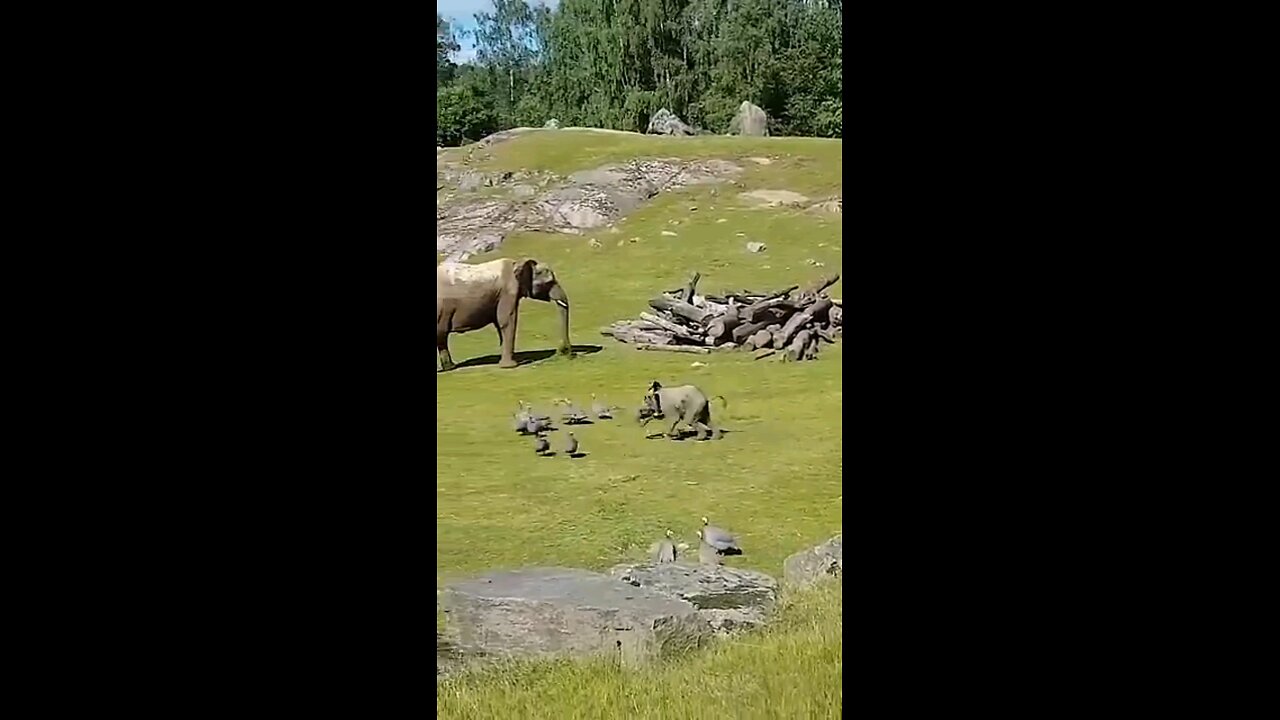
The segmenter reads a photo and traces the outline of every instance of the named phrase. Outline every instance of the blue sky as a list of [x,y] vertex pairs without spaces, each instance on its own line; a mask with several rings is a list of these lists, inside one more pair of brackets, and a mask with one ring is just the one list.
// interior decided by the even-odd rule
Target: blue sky
[[[474,29],[473,15],[478,12],[491,10],[493,6],[491,0],[437,0],[437,12],[450,21],[450,25],[458,36],[458,40],[461,50],[453,55],[456,62],[467,62],[474,58],[475,52],[473,39],[468,36],[464,37],[462,31],[469,32]],[[546,4],[553,8],[558,5],[559,0],[545,0]]]

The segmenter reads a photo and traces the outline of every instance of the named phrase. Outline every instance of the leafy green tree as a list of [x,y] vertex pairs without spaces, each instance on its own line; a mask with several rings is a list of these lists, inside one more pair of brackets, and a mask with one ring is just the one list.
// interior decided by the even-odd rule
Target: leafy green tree
[[482,74],[464,66],[455,82],[437,90],[437,145],[454,146],[478,140],[499,130],[499,123],[492,96],[488,91]]
[[460,49],[447,20],[437,13],[437,88],[448,84],[454,77],[456,66],[452,61],[450,55]]

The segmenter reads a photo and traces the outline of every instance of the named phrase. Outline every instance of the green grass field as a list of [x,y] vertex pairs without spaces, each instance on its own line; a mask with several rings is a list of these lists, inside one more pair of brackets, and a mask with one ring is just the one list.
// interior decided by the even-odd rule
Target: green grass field
[[[756,209],[737,195],[753,189],[792,190],[817,200],[841,192],[841,141],[795,138],[666,138],[550,130],[517,137],[473,156],[472,167],[483,169],[539,169],[565,173],[638,157],[717,157],[739,161],[741,188],[723,184],[661,194],[613,227],[579,236],[526,234],[510,237],[496,253],[468,260],[530,256],[552,264],[571,300],[573,344],[601,346],[603,350],[571,359],[554,357],[505,371],[490,363],[437,374],[437,583],[499,568],[550,564],[601,570],[620,562],[639,559],[667,527],[692,544],[702,514],[737,533],[746,553],[727,562],[779,576],[784,557],[841,532],[842,344],[824,347],[817,362],[754,361],[745,353],[694,355],[640,352],[598,334],[600,326],[637,315],[659,290],[681,286],[693,269],[703,273],[699,290],[778,289],[842,270],[841,217],[793,208]],[[628,675],[596,663],[529,664],[450,680],[438,687],[437,713],[446,717],[836,717],[841,711],[840,589],[838,585],[789,598],[778,623],[764,632],[731,640],[695,657]],[[728,399],[727,410],[716,400],[712,413],[729,432],[721,442],[646,440],[644,430],[625,418],[575,429],[586,458],[536,458],[531,441],[509,431],[510,416],[520,398],[549,409],[552,398],[567,397],[588,406],[591,394],[633,410],[654,378],[671,385],[689,382]],[[550,303],[522,302],[517,352],[545,350],[556,346],[556,311]],[[483,330],[450,339],[454,362],[498,354],[496,332]],[[743,248],[751,239],[767,243],[768,251],[753,255]],[[553,448],[563,441],[563,431],[551,433]],[[770,165],[755,164],[748,157],[770,157]],[[829,291],[842,297],[842,281]]]

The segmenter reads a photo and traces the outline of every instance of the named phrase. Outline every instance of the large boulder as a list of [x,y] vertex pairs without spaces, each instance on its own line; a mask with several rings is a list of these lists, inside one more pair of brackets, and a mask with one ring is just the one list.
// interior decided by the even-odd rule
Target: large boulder
[[680,118],[666,108],[661,108],[651,118],[646,131],[649,134],[676,135],[695,135],[696,131],[691,127],[683,122]]
[[784,579],[786,583],[799,586],[811,584],[824,577],[842,578],[842,534],[835,536],[826,542],[790,556],[784,561]]
[[768,137],[768,117],[764,110],[748,101],[744,101],[731,121],[729,128],[729,134],[734,135]]
[[440,597],[452,648],[461,654],[494,657],[570,657],[606,653],[616,655],[624,665],[638,664],[674,652],[697,647],[710,635],[710,629],[692,604],[666,594],[620,582],[600,573],[564,568],[532,568],[494,573],[445,587]]
[[762,625],[778,601],[778,581],[763,573],[724,566],[696,565],[680,563],[646,564],[620,564],[611,569],[610,575],[637,588],[655,591],[676,597],[693,605],[712,629],[721,634]]

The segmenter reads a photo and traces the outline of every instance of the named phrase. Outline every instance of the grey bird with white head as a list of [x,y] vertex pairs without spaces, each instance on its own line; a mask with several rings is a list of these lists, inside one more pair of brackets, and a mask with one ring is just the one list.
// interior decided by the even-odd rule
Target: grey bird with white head
[[655,544],[652,550],[654,562],[658,564],[675,562],[676,558],[676,548],[672,540],[674,538],[674,534],[669,528],[666,532],[666,539],[662,540]]
[[709,525],[708,517],[701,517],[704,526],[700,534],[704,542],[712,547],[722,554],[742,554],[742,550],[737,544],[736,538],[729,532],[721,528]]
[[720,553],[713,547],[707,543],[702,530],[696,532],[700,539],[699,546],[699,560],[702,564],[711,565],[719,565],[723,564]]
[[565,448],[566,454],[572,456],[578,452],[579,445],[578,441],[574,436],[572,432],[568,432]]
[[571,400],[566,398],[556,402],[565,405],[565,410],[562,417],[567,424],[579,424],[589,419],[588,415],[580,410]]
[[599,419],[612,419],[612,412],[621,408],[614,406],[608,406],[598,401],[594,392],[592,395],[592,414]]

